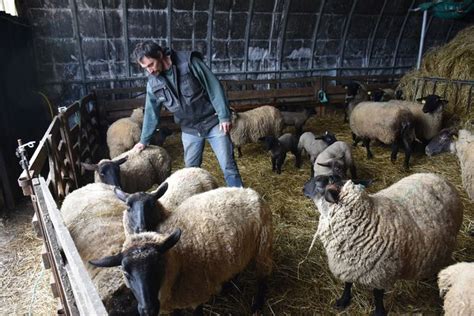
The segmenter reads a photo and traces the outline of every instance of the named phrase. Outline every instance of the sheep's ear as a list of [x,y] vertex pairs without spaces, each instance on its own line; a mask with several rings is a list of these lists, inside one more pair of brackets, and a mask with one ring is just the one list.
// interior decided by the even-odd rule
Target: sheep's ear
[[180,240],[181,234],[181,229],[177,228],[171,235],[167,237],[163,243],[158,246],[157,245],[157,249],[160,253],[164,253],[171,248]]
[[126,156],[118,160],[114,160],[114,162],[116,165],[120,165],[126,162],[128,158],[128,156]]
[[113,267],[120,266],[122,261],[123,255],[122,253],[118,253],[120,254],[104,257],[100,259],[92,260],[89,261],[90,264],[97,267]]
[[151,194],[155,199],[159,199],[160,197],[164,195],[168,188],[168,184],[169,183],[165,182],[161,184],[155,191],[151,192]]
[[98,169],[98,164],[90,164],[81,162],[81,166],[86,170],[91,171],[97,171]]
[[130,195],[120,189],[121,188],[117,187],[118,186],[114,187],[114,192],[117,198],[124,202],[126,202],[126,201],[128,197]]
[[329,188],[327,188],[324,195],[327,202],[333,203],[337,203],[339,200],[339,190],[333,187]]

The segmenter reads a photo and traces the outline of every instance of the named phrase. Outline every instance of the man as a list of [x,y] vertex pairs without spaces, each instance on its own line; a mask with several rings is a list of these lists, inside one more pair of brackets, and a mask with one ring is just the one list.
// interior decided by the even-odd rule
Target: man
[[237,187],[242,187],[243,185],[233,154],[233,146],[230,139],[229,133],[232,127],[231,120],[231,115],[226,97],[219,81],[202,60],[201,55],[197,52],[177,52],[168,49],[164,49],[151,40],[137,44],[133,54],[139,65],[149,73],[146,94],[145,113],[140,142],[135,145],[136,150],[142,150],[148,145],[153,134],[160,121],[160,113],[162,106],[174,114],[175,122],[181,126],[184,151],[184,159],[186,167],[201,167],[205,139],[209,142],[218,160],[228,186]]

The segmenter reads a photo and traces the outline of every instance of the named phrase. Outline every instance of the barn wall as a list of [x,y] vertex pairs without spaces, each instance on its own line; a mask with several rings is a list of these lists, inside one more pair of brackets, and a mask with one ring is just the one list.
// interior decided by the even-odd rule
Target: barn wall
[[[323,74],[401,73],[414,65],[416,61],[422,13],[409,11],[423,1],[405,0],[396,1],[382,0],[211,0],[207,1],[175,0],[31,0],[22,2],[21,11],[33,26],[37,71],[41,83],[48,85],[50,93],[64,104],[84,94],[86,90],[99,86],[122,86],[121,79],[144,76],[130,58],[135,43],[145,39],[153,39],[164,45],[183,50],[201,50],[212,69],[228,78],[251,78],[268,77],[261,72],[274,72],[283,77]],[[442,20],[434,17],[429,20],[425,49],[444,43],[473,21],[472,17],[462,20]],[[367,67],[387,67],[389,69],[359,70]],[[142,85],[145,81],[139,80],[132,84]],[[313,69],[312,73],[297,71]]]

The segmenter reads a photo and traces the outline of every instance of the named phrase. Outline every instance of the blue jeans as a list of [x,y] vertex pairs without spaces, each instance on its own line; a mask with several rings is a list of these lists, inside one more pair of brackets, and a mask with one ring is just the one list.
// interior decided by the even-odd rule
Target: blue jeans
[[225,181],[229,187],[243,187],[243,185],[240,174],[235,161],[233,151],[233,145],[231,142],[229,135],[225,134],[219,130],[219,124],[212,128],[206,136],[197,136],[182,132],[182,139],[184,150],[184,159],[186,167],[200,167],[202,162],[203,149],[205,144],[204,141],[207,139],[215,154],[219,163],[220,167],[224,174]]

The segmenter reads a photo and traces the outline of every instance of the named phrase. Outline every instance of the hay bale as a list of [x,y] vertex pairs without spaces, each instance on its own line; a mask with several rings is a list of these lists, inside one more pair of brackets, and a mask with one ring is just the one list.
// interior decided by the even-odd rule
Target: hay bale
[[427,83],[422,89],[416,87],[417,78],[426,77],[433,77],[451,80],[474,80],[474,26],[470,26],[460,32],[448,43],[442,46],[430,49],[423,57],[420,69],[407,72],[400,80],[399,87],[403,92],[407,100],[411,100],[432,93],[445,97],[449,102],[446,112],[448,117],[457,116],[463,122],[474,118],[474,112],[472,104],[474,101],[474,91],[471,92],[470,109],[468,103],[470,89],[470,85],[465,85],[459,86],[453,83],[440,83],[435,85],[431,82]]

